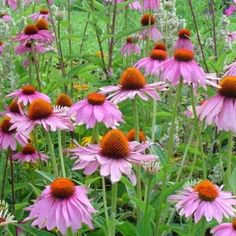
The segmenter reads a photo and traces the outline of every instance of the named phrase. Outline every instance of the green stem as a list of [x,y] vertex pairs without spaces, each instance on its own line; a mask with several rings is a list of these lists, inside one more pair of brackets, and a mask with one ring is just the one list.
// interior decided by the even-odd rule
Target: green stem
[[156,215],[155,232],[154,236],[155,235],[156,236],[160,235],[158,231],[159,231],[160,221],[162,210],[162,206],[164,199],[164,194],[167,186],[168,178],[168,166],[170,162],[170,160],[173,154],[174,137],[175,131],[175,122],[176,120],[178,107],[181,95],[181,92],[183,83],[183,79],[181,77],[179,84],[177,88],[175,101],[173,105],[172,114],[173,114],[172,119],[170,131],[168,147],[167,154],[167,158],[165,167],[163,167],[164,171],[163,182],[162,187],[159,198]]
[[98,144],[100,140],[99,139],[99,126],[97,122],[93,129],[92,134],[92,141],[90,141],[94,144]]
[[63,156],[62,143],[61,131],[59,130],[57,131],[58,137],[58,143],[59,155],[61,166],[62,176],[65,177],[66,177],[66,173],[65,168],[64,160]]
[[[134,117],[134,121],[135,139],[138,143],[139,141],[139,126],[138,111],[137,100],[135,97],[132,101],[133,113]],[[136,185],[137,191],[137,196],[140,201],[142,200],[141,182],[141,170],[140,166],[137,166],[136,174],[137,176],[137,187]],[[137,208],[137,222],[140,222],[141,214],[141,212],[139,208]]]
[[231,132],[229,132],[228,143],[228,151],[227,151],[228,153],[227,168],[225,175],[225,185],[228,189],[229,187],[229,182],[232,170],[232,160],[233,144],[233,133]]
[[192,85],[191,92],[191,99],[193,111],[194,117],[194,128],[199,141],[199,146],[202,159],[203,169],[203,178],[206,179],[207,177],[207,172],[205,156],[202,144],[202,140],[201,135],[199,122],[196,109],[196,104],[194,94],[194,90]]
[[146,197],[145,208],[144,216],[145,224],[148,220],[148,209],[150,194],[151,185],[152,181],[152,178],[149,177],[147,188],[147,193]]
[[58,170],[56,160],[54,149],[54,146],[51,139],[49,132],[45,131],[45,135],[48,143],[49,150],[51,157],[53,169],[55,176],[58,177]]
[[[188,177],[188,181],[190,181],[191,180],[194,169],[196,163],[197,157],[197,152],[195,152],[194,155],[191,167],[189,176]],[[196,146],[197,148],[199,144],[199,141],[197,137]]]
[[110,236],[115,236],[115,223],[116,215],[117,199],[117,192],[118,184],[116,183],[115,182],[112,186],[112,195],[111,210],[111,229],[110,234],[111,232]]
[[153,100],[153,112],[152,116],[153,114],[152,121],[152,134],[151,139],[154,143],[155,140],[156,132],[156,120],[157,106],[157,101],[155,100]]
[[102,188],[103,192],[102,190],[103,196],[103,200],[104,206],[105,218],[108,225],[109,220],[108,209],[107,205],[106,192],[106,188],[105,179],[102,175]]
[[192,130],[190,135],[188,143],[185,149],[185,151],[182,159],[181,162],[178,174],[177,173],[176,183],[178,182],[181,176],[181,175],[183,168],[188,152],[190,146],[192,142],[194,131],[195,130]]

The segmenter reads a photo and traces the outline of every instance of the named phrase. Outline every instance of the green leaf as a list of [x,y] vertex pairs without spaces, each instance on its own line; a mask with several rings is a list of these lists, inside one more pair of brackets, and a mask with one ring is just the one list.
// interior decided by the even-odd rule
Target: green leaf
[[22,229],[26,232],[33,236],[54,236],[54,234],[41,230],[38,229],[30,226],[29,225],[21,224],[14,224],[18,227]]
[[51,182],[55,179],[55,176],[53,174],[49,173],[43,171],[35,170],[36,172]]
[[116,228],[123,236],[132,236],[137,235],[136,229],[134,225],[128,222],[124,222],[122,223],[117,225]]

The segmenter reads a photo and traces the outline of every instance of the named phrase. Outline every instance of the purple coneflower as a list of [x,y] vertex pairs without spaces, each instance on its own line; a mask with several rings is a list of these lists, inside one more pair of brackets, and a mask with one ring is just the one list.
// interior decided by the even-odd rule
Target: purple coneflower
[[29,143],[30,144],[28,144],[22,148],[21,152],[18,152],[12,155],[13,160],[23,163],[27,162],[28,163],[37,163],[39,161],[47,161],[48,157],[48,156],[36,150],[36,149],[33,145]]
[[61,130],[68,129],[72,131],[74,128],[72,123],[68,116],[65,113],[63,109],[57,109],[53,108],[49,102],[45,100],[41,99],[35,99],[29,106],[27,114],[22,116],[11,116],[13,125],[12,127],[17,129],[19,131],[23,131],[28,134],[31,133],[35,126],[40,125],[47,131],[51,131],[54,132],[57,130]]
[[233,63],[229,65],[225,68],[226,72],[224,75],[225,76],[232,76],[236,75],[236,62],[233,62]]
[[220,87],[217,94],[208,100],[205,101],[198,109],[198,115],[200,119],[201,120],[205,120],[206,124],[210,125],[211,124],[217,125],[216,126],[218,130],[231,131],[236,132],[236,121],[235,123],[236,117],[236,76],[225,76],[220,82]]
[[122,55],[126,56],[130,56],[131,54],[135,54],[139,55],[141,54],[141,50],[137,43],[135,42],[138,40],[132,37],[127,37],[126,42],[123,46],[121,50]]
[[112,127],[118,126],[120,122],[123,122],[122,115],[117,106],[108,101],[104,95],[100,93],[92,93],[88,95],[87,99],[80,101],[75,104],[69,109],[68,114],[71,115],[76,114],[75,121],[80,124],[86,124],[87,129],[88,128],[93,128],[96,124],[97,123],[103,123],[107,128]]
[[43,99],[49,102],[50,102],[50,98],[46,95],[37,91],[35,87],[31,85],[24,85],[22,88],[15,91],[7,95],[7,97],[12,97],[17,99],[17,102],[18,104],[22,103],[24,105],[28,105],[26,104],[31,103],[36,99]]
[[215,227],[211,230],[211,234],[214,236],[236,236],[236,219],[233,219],[231,223],[223,223]]
[[176,207],[179,212],[180,216],[184,216],[187,218],[194,216],[195,223],[199,222],[199,221],[203,216],[208,222],[215,218],[218,223],[222,222],[223,217],[229,218],[234,216],[236,211],[232,205],[236,205],[236,200],[231,193],[222,191],[223,186],[219,187],[215,185],[208,180],[201,180],[196,186],[192,187],[187,187],[180,191],[175,195],[169,196],[169,201],[177,203]]
[[157,49],[153,49],[150,54],[149,57],[146,57],[141,59],[137,62],[135,63],[134,67],[140,69],[144,68],[145,72],[145,75],[149,75],[154,74],[159,77],[161,73],[161,69],[160,64],[166,61],[167,57],[167,52],[163,50]]
[[26,209],[30,212],[26,220],[32,220],[32,226],[36,226],[41,229],[41,228],[45,228],[50,231],[56,228],[58,230],[64,235],[67,235],[67,232],[70,227],[75,234],[82,226],[82,224],[86,224],[91,228],[93,228],[92,219],[92,215],[96,212],[89,200],[87,194],[87,190],[85,187],[77,186],[70,180],[65,178],[57,178],[49,185],[44,189],[40,196],[36,199],[35,203]]
[[12,150],[16,150],[17,146],[17,142],[21,145],[23,146],[27,144],[28,142],[28,136],[23,132],[25,131],[21,132],[16,131],[16,129],[12,129],[12,125],[13,125],[11,118],[7,116],[5,116],[2,120],[0,124],[0,149],[6,149],[10,148]]
[[39,31],[38,33],[43,37],[43,42],[46,43],[52,43],[54,39],[53,33],[50,31],[49,30],[49,23],[46,19],[42,18],[41,18],[37,20],[36,24],[35,24]]
[[0,19],[2,19],[5,23],[9,23],[11,20],[11,16],[7,13],[0,13]]
[[191,33],[188,29],[181,29],[178,33],[178,37],[179,37],[175,44],[174,49],[187,49],[193,51],[193,45],[190,39]]
[[1,40],[0,42],[0,55],[2,55],[4,47],[4,44]]
[[157,30],[156,25],[156,20],[152,14],[144,14],[141,19],[141,25],[144,27],[149,27],[145,29],[143,29],[140,33],[141,37],[144,39],[149,38],[155,41],[158,40],[159,40],[163,37],[162,36],[161,32]]
[[29,16],[30,18],[36,21],[39,19],[43,18],[47,20],[48,20],[49,16],[49,11],[47,9],[43,8],[40,10],[40,11]]
[[27,53],[32,53],[33,51],[38,53],[41,54],[47,51],[47,50],[42,43],[35,43],[33,46],[31,42],[28,42],[26,43],[21,44],[15,48],[15,51],[16,55],[19,55]]
[[142,99],[147,101],[150,96],[152,98],[159,101],[160,97],[157,91],[166,91],[167,89],[167,85],[163,82],[158,82],[150,84],[147,84],[146,80],[142,73],[136,68],[135,67],[131,67],[127,69],[122,73],[119,83],[119,85],[115,86],[107,86],[99,89],[105,94],[111,94],[106,98],[109,99],[116,104],[121,102],[127,99],[133,99],[137,96],[136,95],[140,97]]
[[154,11],[158,9],[160,6],[160,0],[143,0],[143,9],[146,10],[154,10]]
[[183,79],[183,83],[188,84],[193,84],[194,87],[202,86],[205,87],[206,85],[206,76],[202,68],[198,65],[194,59],[194,54],[191,50],[185,49],[176,49],[174,53],[174,57],[170,59],[169,59],[163,63],[161,65],[163,72],[163,78],[171,82],[171,84],[175,86],[179,84],[181,76]]
[[128,142],[128,140],[124,133],[119,130],[115,129],[107,132],[104,136],[100,144],[101,145],[94,144],[90,144],[86,147],[79,146],[71,151],[74,155],[73,159],[77,159],[73,166],[73,170],[84,169],[84,174],[89,175],[96,171],[100,167],[100,174],[103,176],[110,176],[111,182],[114,183],[119,181],[123,174],[127,175],[132,183],[135,185],[136,183],[136,177],[132,169],[132,164],[136,164],[141,165],[145,162],[157,160],[155,156],[150,154],[143,154],[145,149],[150,146],[147,142],[143,143],[133,142]]
[[7,5],[14,10],[16,10],[17,9],[18,3],[17,4],[18,0],[6,0],[5,3],[6,1],[6,5]]

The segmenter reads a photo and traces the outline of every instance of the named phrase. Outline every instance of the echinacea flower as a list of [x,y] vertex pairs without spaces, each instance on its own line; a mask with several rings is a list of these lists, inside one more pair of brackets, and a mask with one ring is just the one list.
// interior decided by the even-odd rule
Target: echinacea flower
[[4,44],[1,40],[0,42],[0,55],[2,55],[4,47]]
[[86,124],[87,129],[88,128],[93,128],[96,124],[97,123],[103,123],[107,128],[112,127],[118,126],[120,122],[123,122],[122,115],[117,106],[108,101],[104,95],[100,93],[92,93],[88,95],[87,99],[85,99],[76,103],[69,109],[68,114],[71,115],[75,114],[76,115],[75,119],[76,123],[81,124]]
[[39,30],[36,25],[32,24],[28,24],[24,29],[23,32],[19,33],[15,38],[13,38],[14,41],[18,41],[22,43],[26,43],[30,41],[43,42],[45,41],[45,37],[44,39],[43,35],[39,34]]
[[223,223],[219,225],[218,225],[215,227],[210,231],[213,236],[236,236],[236,219],[233,219],[231,223]]
[[191,84],[195,87],[201,86],[204,87],[206,86],[206,76],[202,68],[198,65],[194,59],[194,54],[191,50],[185,49],[181,48],[183,49],[176,49],[174,53],[174,57],[162,63],[161,65],[163,72],[163,78],[171,82],[171,84],[175,86],[179,84],[181,76],[183,79],[183,83],[187,84]]
[[219,223],[223,221],[223,217],[228,218],[234,216],[236,211],[233,206],[236,205],[236,200],[230,192],[226,192],[222,191],[223,186],[219,187],[215,185],[208,180],[203,180],[193,187],[186,187],[175,195],[169,196],[169,201],[177,203],[176,208],[179,212],[180,216],[184,216],[187,218],[191,217],[193,214],[195,223],[199,222],[199,221],[203,216],[209,223],[213,218]]
[[225,11],[225,15],[228,17],[232,15],[236,10],[236,5],[230,5]]
[[161,50],[166,51],[167,50],[166,45],[166,44],[162,42],[158,42],[154,45],[153,50],[158,49],[156,50]]
[[145,75],[150,75],[154,74],[156,76],[160,76],[161,72],[161,68],[160,65],[167,60],[167,52],[163,50],[155,49],[153,49],[150,54],[149,57],[146,57],[141,59],[137,62],[135,63],[134,67],[140,69],[144,68],[145,72]]
[[18,5],[17,1],[18,3],[18,0],[6,0],[5,3],[6,1],[6,5],[8,5],[11,9],[16,10]]
[[48,157],[48,156],[36,150],[36,149],[32,144],[28,143],[27,145],[23,147],[21,151],[16,153],[12,155],[13,160],[23,163],[25,162],[30,163],[37,163],[39,161],[47,161]]
[[41,9],[40,10],[40,11],[29,16],[30,18],[36,21],[39,19],[43,18],[47,20],[49,17],[49,11],[47,9],[43,8]]
[[158,9],[160,6],[160,0],[143,0],[143,9],[146,10],[154,10],[154,11]]
[[181,29],[178,33],[178,39],[175,44],[174,47],[174,49],[182,49],[180,48],[187,49],[193,51],[193,45],[190,39],[191,35],[191,32],[187,29]]
[[91,144],[86,147],[79,146],[71,151],[74,155],[73,159],[77,159],[76,160],[73,166],[73,170],[77,170],[84,169],[84,174],[89,175],[93,173],[100,167],[100,174],[103,176],[110,176],[111,182],[113,183],[118,182],[121,178],[123,174],[127,175],[131,182],[135,185],[136,183],[136,177],[132,169],[132,164],[142,165],[143,162],[147,162],[156,160],[156,156],[149,154],[143,154],[144,150],[149,147],[149,143],[128,142],[128,140],[124,133],[119,130],[115,129],[107,132],[103,137],[101,141],[100,145],[96,144]]
[[49,102],[45,100],[41,99],[35,99],[29,106],[27,114],[20,117],[18,116],[11,116],[13,125],[12,127],[17,129],[19,131],[23,131],[28,134],[31,133],[35,126],[40,125],[47,131],[51,131],[54,132],[57,130],[68,130],[73,131],[74,127],[70,119],[63,109],[59,109],[53,108]]
[[129,67],[131,68],[126,69],[121,76],[119,83],[119,85],[115,86],[106,86],[102,88],[100,88],[101,92],[105,94],[111,94],[106,98],[109,99],[116,104],[121,102],[127,99],[133,99],[137,96],[146,101],[147,101],[150,96],[152,98],[159,101],[160,97],[157,91],[166,91],[167,89],[166,90],[167,85],[163,82],[158,82],[150,84],[147,84],[146,80],[142,73],[136,68],[134,67]]
[[31,206],[26,209],[30,212],[28,217],[24,220],[32,220],[32,226],[36,226],[41,229],[45,228],[50,231],[56,228],[58,230],[64,235],[67,235],[67,232],[70,227],[75,234],[82,226],[82,224],[86,224],[91,228],[93,228],[92,220],[92,216],[95,212],[95,210],[91,204],[88,198],[87,193],[88,192],[86,188],[81,186],[76,186],[71,180],[64,178],[57,178],[49,185],[45,188],[41,194]]
[[24,106],[25,105],[32,103],[35,99],[44,99],[46,101],[50,102],[50,98],[46,95],[37,91],[35,87],[31,85],[24,85],[22,88],[15,91],[7,95],[7,97],[12,97],[17,99],[17,103],[20,104],[21,102]]
[[17,146],[17,142],[21,145],[26,145],[28,142],[28,137],[24,132],[19,132],[14,129],[12,129],[12,125],[13,126],[11,118],[7,116],[5,116],[2,120],[0,124],[0,149],[6,149],[10,148],[12,150],[16,150]]
[[0,19],[2,19],[5,23],[9,23],[11,20],[11,16],[7,13],[0,13]]
[[47,50],[42,43],[36,43],[32,44],[31,42],[28,42],[21,44],[15,48],[15,51],[16,55],[21,55],[21,54],[37,52],[37,53],[41,54],[47,51]]
[[44,44],[45,43],[52,43],[52,42],[54,39],[53,33],[50,31],[49,30],[49,23],[46,19],[42,18],[41,18],[37,20],[36,24],[35,24],[38,30],[39,30],[38,34],[42,36]]
[[236,76],[225,76],[220,82],[220,87],[217,94],[208,100],[207,100],[197,109],[199,119],[201,120],[205,120],[206,124],[208,125],[215,124],[218,130],[231,131],[236,132],[236,80]]
[[14,215],[13,215],[10,213],[9,213],[8,209],[4,209],[6,210],[0,210],[0,227],[1,227],[11,224],[18,222],[15,220],[14,219]]
[[[134,128],[130,130],[127,134],[127,138],[129,142],[136,141],[135,135],[136,133]],[[141,143],[147,141],[146,137],[143,131],[139,130],[139,142]]]
[[224,75],[225,76],[235,76],[236,74],[236,62],[233,62],[233,63],[229,65],[225,68],[226,72]]
[[126,56],[130,56],[131,54],[135,54],[139,55],[141,54],[141,50],[139,46],[138,46],[136,42],[138,40],[132,37],[127,37],[126,42],[123,46],[121,50],[122,55]]
[[144,27],[149,27],[147,28],[146,28],[141,31],[140,32],[141,37],[144,39],[149,38],[156,41],[162,38],[162,34],[157,30],[156,25],[156,20],[152,14],[144,14],[141,19],[141,25]]

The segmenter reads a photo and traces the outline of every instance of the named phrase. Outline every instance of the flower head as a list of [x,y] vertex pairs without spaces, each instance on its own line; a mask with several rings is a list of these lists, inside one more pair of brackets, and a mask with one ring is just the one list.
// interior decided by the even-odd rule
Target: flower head
[[14,220],[14,216],[10,213],[9,213],[8,209],[4,209],[6,210],[0,210],[0,227],[5,226],[9,224],[15,223],[18,221]]
[[50,98],[46,95],[37,91],[35,87],[31,85],[24,85],[24,86],[17,90],[7,95],[7,97],[12,97],[17,99],[17,102],[18,104],[23,103],[21,104],[26,105],[33,102],[34,100],[39,99],[44,99],[46,101],[50,102]]
[[236,201],[231,193],[226,192],[222,191],[222,187],[219,187],[215,185],[208,180],[203,180],[193,187],[187,187],[180,191],[175,195],[170,196],[169,200],[177,203],[176,206],[177,210],[179,210],[179,214],[188,218],[194,215],[194,219],[196,223],[204,216],[208,222],[214,218],[220,223],[224,217],[228,218],[234,216],[236,211],[233,207],[233,205],[236,205]]
[[156,40],[160,40],[162,37],[162,36],[161,32],[157,30],[156,25],[156,21],[155,17],[151,14],[144,14],[141,19],[141,25],[144,27],[149,27],[147,28],[146,28],[141,31],[140,32],[141,37],[144,39],[149,38],[156,41]]
[[12,156],[13,160],[24,163],[24,162],[33,163],[37,163],[37,161],[47,161],[48,158],[49,157],[42,153],[41,153],[38,151],[36,149],[33,145],[29,143],[30,144],[28,144],[22,148],[21,152],[16,153]]
[[130,56],[131,54],[135,54],[139,55],[141,53],[141,49],[140,48],[137,44],[136,42],[137,40],[135,38],[129,37],[126,39],[126,43],[123,46],[121,50],[121,53],[125,56]]
[[37,20],[43,18],[47,20],[49,17],[49,12],[46,8],[42,8],[41,10],[40,8],[40,11],[29,16],[30,18],[36,21]]
[[142,99],[147,101],[149,96],[150,97],[156,100],[160,99],[159,95],[156,91],[166,91],[166,84],[162,82],[159,82],[151,84],[147,84],[146,80],[142,73],[136,68],[135,67],[131,67],[127,69],[122,73],[119,83],[119,85],[115,86],[107,86],[100,89],[104,94],[110,93],[109,97],[108,95],[108,99],[109,99],[116,104],[125,100],[129,98],[129,99],[133,99],[137,96],[136,95],[140,97]]
[[36,200],[34,204],[26,209],[30,212],[27,220],[33,220],[32,226],[36,226],[41,229],[41,228],[45,228],[50,231],[56,228],[65,236],[70,227],[75,234],[82,226],[82,224],[86,224],[91,228],[93,228],[92,220],[92,216],[95,212],[95,210],[91,204],[87,196],[87,190],[85,187],[77,186],[70,180],[65,178],[57,178],[49,185],[45,188],[41,194]]
[[17,146],[17,142],[18,142],[22,145],[24,145],[28,143],[28,135],[25,134],[23,130],[23,132],[19,132],[14,129],[13,126],[12,120],[10,117],[6,116],[2,119],[2,120],[0,124],[0,149],[7,149],[9,148],[13,150],[16,150]]
[[132,169],[132,164],[136,164],[141,165],[144,161],[148,162],[156,159],[156,157],[152,155],[147,155],[143,154],[144,150],[150,145],[147,143],[129,142],[127,138],[123,132],[119,130],[115,129],[107,132],[103,137],[100,144],[100,145],[91,144],[86,147],[79,146],[71,151],[74,154],[73,159],[77,159],[74,164],[73,169],[74,170],[84,169],[84,174],[89,175],[96,171],[100,166],[100,174],[103,176],[110,176],[112,183],[118,182],[123,174],[127,175],[133,184],[136,184],[136,178],[134,173]]
[[63,107],[71,107],[73,104],[73,102],[70,96],[64,93],[62,93],[57,97],[56,102],[56,106]]
[[20,117],[18,116],[11,116],[12,118],[13,128],[15,128],[19,131],[23,131],[27,133],[31,133],[35,126],[38,125],[42,125],[45,130],[48,131],[64,130],[65,129],[73,130],[73,125],[71,121],[67,115],[65,114],[63,109],[59,109],[53,108],[49,102],[43,99],[38,98],[40,99],[35,99],[29,106],[27,114]]
[[[134,128],[130,130],[127,134],[127,138],[129,142],[136,141],[135,134],[136,133]],[[139,142],[141,142],[141,143],[146,141],[147,140],[145,135],[143,131],[139,130]]]
[[75,120],[78,124],[86,124],[87,129],[88,128],[92,128],[94,127],[96,123],[102,123],[107,127],[113,127],[118,126],[120,122],[123,122],[122,115],[117,106],[112,103],[106,99],[105,95],[104,95],[100,93],[92,93],[87,96],[87,98],[83,100],[76,103],[69,109],[68,114],[71,115],[75,114],[76,115]]
[[141,59],[137,62],[135,63],[134,67],[135,67],[139,69],[144,68],[145,72],[146,75],[153,74],[157,75],[155,76],[160,76],[161,72],[161,68],[160,66],[163,62],[167,60],[167,52],[163,50],[159,49],[153,49],[150,54],[149,57],[146,57]]
[[232,236],[236,236],[236,219],[233,219],[231,223],[223,223],[215,227],[211,230],[211,234],[214,236],[224,236],[228,235]]
[[174,57],[162,63],[161,65],[163,72],[163,78],[166,80],[170,81],[174,86],[179,84],[181,76],[183,78],[183,82],[187,84],[191,84],[195,87],[200,86],[206,87],[206,79],[205,74],[202,68],[195,62],[194,57],[194,53],[190,50],[182,48],[180,49],[176,49],[174,53]]
[[236,125],[235,121],[236,117],[235,115],[236,109],[235,103],[236,99],[236,76],[225,76],[220,82],[220,87],[217,94],[208,100],[205,101],[198,109],[198,115],[200,119],[201,120],[205,120],[206,124],[210,125],[211,124],[217,125],[216,126],[218,130],[231,131],[236,132]]
[[158,42],[154,45],[153,49],[156,50],[154,49],[166,51],[166,44],[161,42]]
[[178,49],[180,48],[187,49],[191,51],[193,51],[193,45],[190,39],[191,33],[188,29],[181,29],[178,33],[178,39],[175,44],[174,49]]
[[45,44],[39,43],[32,44],[31,42],[25,42],[27,43],[22,43],[15,48],[15,51],[16,55],[19,55],[27,53],[32,53],[33,51],[38,53],[41,54],[47,51],[48,49],[43,45]]

